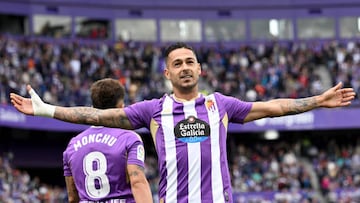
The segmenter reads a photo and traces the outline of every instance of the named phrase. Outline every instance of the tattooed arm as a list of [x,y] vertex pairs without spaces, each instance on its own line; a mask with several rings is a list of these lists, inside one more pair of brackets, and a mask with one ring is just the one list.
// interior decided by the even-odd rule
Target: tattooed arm
[[64,107],[56,106],[54,116],[56,119],[64,121],[73,123],[86,124],[101,126],[114,127],[126,129],[133,129],[123,109],[118,108],[108,109],[99,109],[88,107]]
[[130,164],[128,165],[127,166],[127,170],[130,181],[132,193],[133,193],[135,201],[138,203],[138,202],[143,203],[151,203],[153,202],[150,187],[145,175],[144,168],[140,166],[131,164]]
[[133,129],[123,109],[118,108],[102,110],[94,108],[88,107],[66,107],[56,106],[44,103],[41,99],[31,87],[32,86],[28,85],[27,89],[31,97],[30,98],[26,98],[14,93],[10,93],[11,101],[13,105],[18,111],[28,115],[32,115],[39,116],[49,117],[68,122],[80,124],[87,124],[100,126],[115,127],[126,129]]
[[276,99],[265,102],[254,102],[251,110],[243,122],[247,122],[267,117],[276,117],[297,114],[312,110],[316,108],[331,108],[342,107],[350,105],[355,96],[355,93],[352,88],[342,88],[342,83],[340,83],[335,86],[329,89],[321,95],[299,99]]

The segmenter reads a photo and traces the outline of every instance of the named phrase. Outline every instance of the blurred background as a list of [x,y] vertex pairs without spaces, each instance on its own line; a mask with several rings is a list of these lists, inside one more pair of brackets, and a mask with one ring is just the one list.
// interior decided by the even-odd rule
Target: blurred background
[[[243,125],[230,124],[228,138],[228,158],[236,203],[347,203],[360,202],[360,101],[358,96],[360,89],[360,0],[292,0],[248,1],[226,0],[185,0],[181,1],[165,0],[99,0],[0,0],[0,202],[9,203],[57,203],[67,202],[62,166],[62,153],[71,137],[88,127],[84,125],[76,125],[45,118],[26,116],[17,112],[10,104],[9,93],[14,92],[27,97],[25,85],[30,84],[47,103],[66,106],[90,105],[89,88],[94,81],[106,77],[117,78],[127,89],[126,105],[146,99],[157,98],[171,91],[171,86],[162,76],[164,65],[162,51],[170,42],[183,41],[195,47],[203,70],[200,85],[201,91],[205,94],[218,91],[245,101],[263,101],[280,97],[299,98],[319,94],[339,82],[355,89],[357,96],[350,107],[335,109],[320,109],[293,116],[261,120]],[[158,178],[157,159],[152,140],[147,130],[139,129],[146,148],[146,171],[156,203]]]

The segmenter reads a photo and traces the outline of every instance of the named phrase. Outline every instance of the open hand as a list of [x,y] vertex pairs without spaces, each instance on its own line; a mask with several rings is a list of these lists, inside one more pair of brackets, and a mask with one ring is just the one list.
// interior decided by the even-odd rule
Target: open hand
[[[21,112],[28,115],[34,115],[34,111],[32,102],[31,98],[25,98],[19,95],[14,93],[10,93],[10,96],[11,102],[16,109]],[[30,91],[34,91],[29,84],[28,86],[27,84],[27,90],[30,94]]]
[[350,105],[352,100],[354,99],[356,94],[355,93],[353,89],[354,88],[342,88],[343,86],[344,85],[340,82],[335,86],[331,88],[325,92],[321,95],[321,105],[322,107],[331,108],[338,107],[342,107]]

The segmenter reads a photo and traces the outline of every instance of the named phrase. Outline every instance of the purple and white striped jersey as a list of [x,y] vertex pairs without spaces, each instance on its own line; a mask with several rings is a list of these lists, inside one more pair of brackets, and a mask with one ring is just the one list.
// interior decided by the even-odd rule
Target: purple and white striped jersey
[[245,102],[232,97],[225,96],[219,93],[215,93],[207,96],[202,95],[194,101],[180,102],[176,101],[172,96],[166,95],[159,99],[155,99],[147,101],[139,102],[125,108],[125,112],[132,125],[135,129],[145,127],[149,129],[153,137],[158,156],[160,174],[159,193],[160,203],[213,203],[232,202],[232,191],[227,159],[226,144],[227,130],[229,122],[242,123],[244,119],[251,110],[251,103]]
[[122,200],[121,202],[135,202],[131,190],[129,179],[127,177],[127,164],[135,164],[144,167],[144,160],[145,154],[143,144],[139,135],[132,131],[120,129],[92,126],[75,137],[72,138],[63,154],[63,162],[64,176],[73,176],[74,181],[81,201],[101,201],[113,199]]

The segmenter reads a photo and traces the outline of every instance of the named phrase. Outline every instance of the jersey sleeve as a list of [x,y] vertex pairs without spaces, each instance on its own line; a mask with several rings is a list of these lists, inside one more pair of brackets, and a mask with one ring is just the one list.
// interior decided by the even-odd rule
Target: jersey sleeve
[[150,122],[152,118],[152,110],[155,105],[157,100],[153,99],[154,100],[148,100],[136,103],[124,108],[127,117],[135,130],[143,127],[149,128]]
[[134,135],[130,136],[130,137],[127,142],[127,151],[128,155],[127,160],[127,164],[132,164],[140,166],[144,168],[145,152],[143,144],[139,135],[135,133],[131,133]]
[[243,101],[234,97],[226,96],[219,93],[217,93],[218,98],[220,99],[223,104],[225,108],[230,122],[237,123],[244,123],[244,120],[251,110],[252,106],[252,103]]

